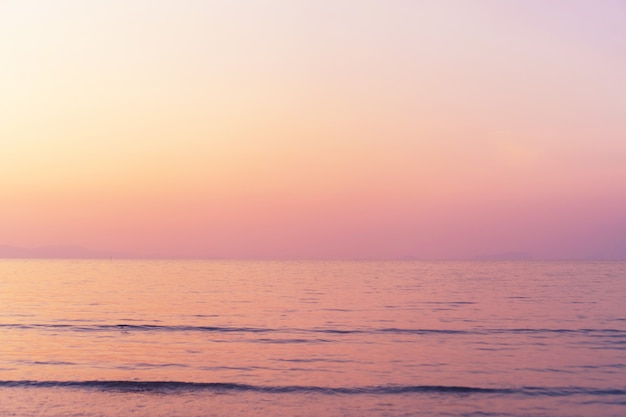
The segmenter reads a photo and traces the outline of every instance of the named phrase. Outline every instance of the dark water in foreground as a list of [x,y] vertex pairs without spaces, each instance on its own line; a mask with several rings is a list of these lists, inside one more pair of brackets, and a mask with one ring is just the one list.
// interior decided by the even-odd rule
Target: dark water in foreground
[[4,260],[0,262],[0,416],[512,416],[626,416],[626,262],[310,262],[122,261],[62,261]]

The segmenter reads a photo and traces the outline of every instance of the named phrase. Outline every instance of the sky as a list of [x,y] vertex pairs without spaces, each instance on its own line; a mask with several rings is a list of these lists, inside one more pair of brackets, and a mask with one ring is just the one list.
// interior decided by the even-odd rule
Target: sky
[[505,253],[526,253],[538,259],[626,259],[626,0],[533,0],[212,0],[57,0],[0,0],[0,244],[28,247],[66,245],[134,254],[140,257],[270,259],[454,259]]

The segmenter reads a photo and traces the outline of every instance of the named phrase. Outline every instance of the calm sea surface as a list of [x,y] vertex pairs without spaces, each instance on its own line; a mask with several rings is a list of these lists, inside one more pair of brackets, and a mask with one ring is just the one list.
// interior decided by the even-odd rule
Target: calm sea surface
[[0,260],[0,416],[545,416],[626,416],[626,262],[331,262]]

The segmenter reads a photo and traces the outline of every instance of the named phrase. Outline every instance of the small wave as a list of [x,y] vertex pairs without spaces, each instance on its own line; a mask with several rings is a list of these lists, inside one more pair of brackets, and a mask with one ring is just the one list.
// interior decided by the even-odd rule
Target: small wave
[[324,339],[320,339],[318,338],[314,339],[292,338],[283,338],[279,339],[265,338],[261,338],[259,339],[251,340],[251,342],[256,343],[279,344],[294,344],[303,343],[307,344],[312,343],[328,343],[332,340]]
[[142,392],[212,391],[218,392],[229,391],[271,393],[279,394],[284,393],[307,393],[334,394],[395,394],[418,393],[509,393],[514,391],[509,389],[483,388],[456,386],[394,386],[338,387],[304,386],[295,385],[289,386],[269,386],[218,382],[149,381],[43,381],[24,380],[20,381],[0,381],[0,387],[31,388],[64,388],[95,389],[107,391]]
[[471,305],[476,304],[476,302],[464,301],[419,301],[421,302],[416,302],[416,304],[439,305]]
[[278,329],[245,327],[229,327],[211,326],[157,325],[114,324],[106,325],[89,325],[51,324],[0,324],[0,328],[11,328],[25,330],[33,329],[38,330],[60,330],[84,332],[108,332],[112,331],[127,332],[144,332],[148,331],[155,332],[229,332],[254,333],[261,333],[278,331]]
[[322,358],[300,358],[288,359],[278,358],[273,361],[285,362],[304,363],[343,363],[354,362],[349,360],[336,359]]
[[397,328],[351,329],[317,328],[311,329],[289,328],[266,328],[244,327],[200,326],[176,325],[124,324],[83,325],[65,324],[0,324],[0,328],[24,330],[72,331],[79,332],[195,332],[224,333],[274,333],[278,332],[289,333],[316,333],[340,335],[386,333],[423,335],[428,334],[470,334],[483,333],[484,331],[432,329],[409,329]]
[[391,328],[378,329],[379,332],[387,333],[408,334],[454,334],[458,335],[469,334],[473,334],[478,333],[474,331],[458,330],[434,329],[413,329]]
[[[614,344],[626,344],[622,339],[626,337],[626,330],[610,328],[602,329],[584,328],[580,329],[538,328],[485,328],[481,327],[468,329],[442,329],[380,328],[272,328],[250,327],[208,326],[178,325],[137,324],[95,324],[91,325],[69,324],[14,324],[6,323],[0,325],[0,329],[31,330],[63,332],[118,332],[122,333],[141,332],[195,332],[218,333],[297,333],[302,334],[311,333],[339,335],[364,334],[393,334],[416,335],[455,335],[459,336],[470,335],[519,334],[583,335],[596,338],[610,338]],[[261,338],[260,342],[267,341]]]
[[105,391],[170,393],[202,391],[217,392],[252,392],[272,394],[307,393],[314,393],[328,395],[363,395],[426,394],[485,394],[543,396],[567,396],[580,395],[603,396],[626,396],[626,388],[602,389],[579,387],[531,387],[509,388],[491,388],[459,386],[423,385],[392,385],[353,387],[332,387],[291,385],[287,386],[271,386],[221,382],[148,381],[107,381],[103,380],[87,381],[62,381],[6,380],[0,382],[0,388],[58,388],[93,389]]

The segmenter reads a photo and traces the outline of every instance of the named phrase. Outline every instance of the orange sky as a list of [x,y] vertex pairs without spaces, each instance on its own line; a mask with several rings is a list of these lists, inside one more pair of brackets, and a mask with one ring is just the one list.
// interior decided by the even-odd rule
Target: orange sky
[[626,258],[626,6],[621,1],[392,1],[132,1],[7,1],[0,4],[0,244],[20,246],[75,245],[142,256],[268,258],[462,258],[504,252],[527,252],[539,258]]

